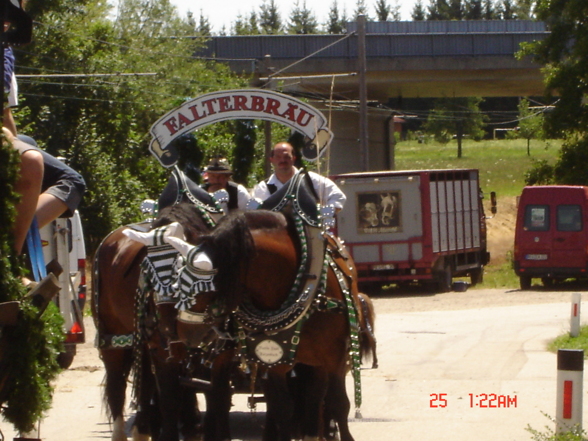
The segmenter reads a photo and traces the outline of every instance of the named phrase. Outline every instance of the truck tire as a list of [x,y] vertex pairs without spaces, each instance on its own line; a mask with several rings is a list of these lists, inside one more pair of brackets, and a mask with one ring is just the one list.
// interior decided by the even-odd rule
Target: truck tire
[[550,277],[542,277],[541,280],[544,287],[548,288],[552,288],[555,282],[555,279]]
[[470,274],[471,285],[474,286],[483,283],[484,275],[484,267],[473,270]]
[[439,293],[444,293],[452,291],[452,270],[450,265],[445,265],[443,271],[438,274],[437,285],[437,289]]
[[380,294],[382,288],[382,284],[378,282],[358,282],[358,287],[359,291],[364,293],[370,295]]
[[529,290],[531,287],[532,278],[528,276],[521,276],[519,277],[520,281],[520,286],[521,290]]

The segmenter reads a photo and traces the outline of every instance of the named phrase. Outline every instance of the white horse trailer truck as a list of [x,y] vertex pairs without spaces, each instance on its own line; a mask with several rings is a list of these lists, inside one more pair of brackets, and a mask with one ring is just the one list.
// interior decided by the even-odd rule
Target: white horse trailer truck
[[[486,244],[486,224],[477,169],[449,170],[391,171],[352,173],[336,175],[332,178],[347,196],[346,206],[337,216],[337,233],[344,241],[351,253],[357,268],[360,287],[366,291],[373,291],[378,287],[391,284],[404,285],[417,283],[432,285],[440,293],[452,290],[454,277],[470,277],[472,285],[482,282],[484,269],[490,258]],[[493,193],[493,212],[495,212],[495,197]]]

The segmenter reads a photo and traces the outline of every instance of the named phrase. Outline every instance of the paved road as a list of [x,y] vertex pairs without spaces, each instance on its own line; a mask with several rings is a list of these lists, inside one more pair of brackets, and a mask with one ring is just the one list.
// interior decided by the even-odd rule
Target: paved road
[[[362,419],[351,418],[351,429],[356,441],[390,440],[417,441],[440,440],[463,441],[516,441],[532,438],[525,429],[528,425],[539,430],[555,427],[542,413],[555,416],[556,370],[556,355],[545,351],[547,341],[569,330],[571,293],[523,293],[516,291],[491,290],[479,291],[470,290],[466,293],[453,293],[429,296],[379,298],[375,299],[380,363],[379,370],[362,370],[363,396]],[[87,320],[89,341],[80,348],[71,368],[60,375],[56,385],[53,407],[41,425],[41,438],[46,441],[69,441],[110,439],[110,431],[102,407],[100,386],[104,372],[93,345],[93,326]],[[257,432],[263,416],[263,404],[253,416],[245,406],[245,396],[236,396],[233,417],[234,438],[245,440],[259,439]],[[469,397],[482,394],[501,396],[498,408],[481,408],[471,404]],[[1,427],[7,441],[15,436],[8,424],[4,423]],[[352,385],[349,381],[348,390],[352,397]]]

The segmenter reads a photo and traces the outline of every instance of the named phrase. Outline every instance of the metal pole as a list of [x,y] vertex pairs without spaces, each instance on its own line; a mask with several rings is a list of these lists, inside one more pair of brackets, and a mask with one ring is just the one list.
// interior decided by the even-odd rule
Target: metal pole
[[572,293],[572,303],[570,325],[570,337],[578,337],[580,330],[580,323],[581,297],[581,293]]
[[583,380],[584,350],[563,349],[559,349],[557,355],[557,388],[556,411],[556,433],[568,432],[576,428],[581,429],[583,412],[582,410]]
[[357,17],[358,39],[358,64],[359,86],[360,113],[359,118],[359,137],[360,159],[361,167],[362,171],[369,171],[369,153],[368,130],[367,105],[366,67],[366,18],[363,14]]

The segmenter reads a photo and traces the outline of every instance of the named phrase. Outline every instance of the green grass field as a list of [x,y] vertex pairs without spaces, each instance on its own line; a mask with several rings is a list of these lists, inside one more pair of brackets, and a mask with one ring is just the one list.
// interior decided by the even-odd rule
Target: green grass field
[[395,156],[396,170],[447,168],[476,168],[480,170],[480,182],[484,192],[495,191],[499,196],[518,196],[525,185],[525,174],[531,167],[534,161],[543,160],[554,163],[561,145],[560,141],[542,141],[532,140],[530,150],[531,156],[527,156],[526,140],[486,140],[478,142],[465,140],[462,146],[462,158],[457,158],[457,142],[453,141],[446,145],[434,143],[420,144],[416,141],[402,141],[397,144]]
[[[467,140],[462,144],[462,158],[457,158],[457,142],[453,141],[446,145],[434,143],[421,144],[416,141],[401,141],[396,146],[395,158],[396,170],[430,169],[473,168],[479,169],[482,191],[487,195],[492,191],[496,192],[499,213],[506,206],[500,201],[520,195],[525,184],[525,174],[532,166],[534,161],[545,160],[552,164],[556,161],[561,141],[542,141],[532,140],[530,150],[531,156],[527,155],[527,140],[490,140],[478,142]],[[509,256],[495,256],[485,270],[484,283],[477,286],[481,288],[515,288],[519,286],[519,282],[512,268]],[[486,195],[486,209],[489,216],[488,205],[489,197]]]

